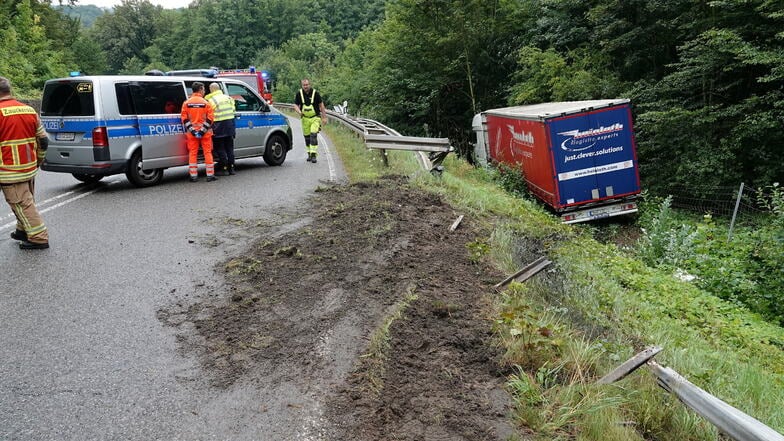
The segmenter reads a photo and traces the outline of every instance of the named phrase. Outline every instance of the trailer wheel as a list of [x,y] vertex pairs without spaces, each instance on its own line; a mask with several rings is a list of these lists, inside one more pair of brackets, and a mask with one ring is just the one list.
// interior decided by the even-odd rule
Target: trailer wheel
[[285,161],[288,149],[287,142],[284,137],[278,134],[273,134],[268,140],[263,158],[266,163],[271,166],[279,166]]
[[163,175],[163,169],[143,170],[142,152],[140,149],[135,151],[129,161],[126,176],[132,184],[138,187],[146,187],[156,185],[161,182]]

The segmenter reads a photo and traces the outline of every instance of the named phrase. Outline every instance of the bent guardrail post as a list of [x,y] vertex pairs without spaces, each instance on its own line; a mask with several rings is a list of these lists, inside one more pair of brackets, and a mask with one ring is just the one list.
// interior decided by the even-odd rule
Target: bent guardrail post
[[655,346],[646,349],[625,362],[596,382],[599,384],[609,384],[621,380],[647,362],[653,358],[653,357],[664,349],[660,347]]
[[736,441],[784,441],[783,436],[760,421],[737,409],[695,385],[672,369],[660,365],[652,358],[663,349],[659,347],[650,347],[639,353],[608,374],[601,378],[597,383],[602,384],[610,384],[625,377],[646,363],[657,380],[657,384],[665,390],[674,395],[689,408],[716,426],[720,431]]

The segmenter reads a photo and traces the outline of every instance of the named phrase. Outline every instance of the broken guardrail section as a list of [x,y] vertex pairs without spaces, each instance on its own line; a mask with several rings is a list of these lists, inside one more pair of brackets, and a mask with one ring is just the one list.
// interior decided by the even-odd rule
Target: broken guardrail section
[[[362,136],[367,148],[380,150],[384,165],[388,166],[386,150],[405,150],[419,153],[420,163],[424,169],[439,175],[443,172],[442,164],[447,155],[454,150],[448,138],[435,138],[402,136],[396,131],[376,121],[362,118],[356,118],[341,112],[327,110],[327,114],[330,119],[336,120],[357,134]],[[281,103],[275,103],[274,107],[293,109],[293,104]]]
[[656,377],[658,385],[675,396],[689,408],[709,421],[723,433],[736,441],[784,441],[784,437],[758,420],[735,408],[690,382],[671,368],[663,367],[654,361],[653,357],[662,351],[662,347],[650,347],[639,353],[600,379],[597,384],[610,384],[622,379],[643,365],[648,365],[652,373]]
[[518,271],[495,285],[493,286],[497,291],[501,290],[513,281],[524,282],[539,272],[552,263],[552,262],[545,257],[541,256]]

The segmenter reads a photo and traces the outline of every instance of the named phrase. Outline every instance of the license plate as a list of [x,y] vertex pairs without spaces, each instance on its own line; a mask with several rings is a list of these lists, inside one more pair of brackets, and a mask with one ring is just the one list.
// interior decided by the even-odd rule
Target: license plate
[[593,210],[589,211],[589,216],[601,216],[609,214],[609,210],[607,209],[596,209],[598,210]]
[[75,134],[72,132],[61,132],[56,134],[55,139],[59,141],[73,141],[75,138]]

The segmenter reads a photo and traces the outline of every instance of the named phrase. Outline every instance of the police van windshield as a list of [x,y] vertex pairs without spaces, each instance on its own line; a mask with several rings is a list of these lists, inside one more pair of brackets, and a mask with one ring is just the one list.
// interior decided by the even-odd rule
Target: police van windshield
[[235,102],[236,111],[260,111],[258,110],[266,111],[266,105],[248,88],[244,86],[236,84],[227,84],[227,94],[234,98]]
[[91,81],[83,81],[69,81],[46,83],[42,99],[41,116],[93,116],[95,112],[93,96],[93,85]]

